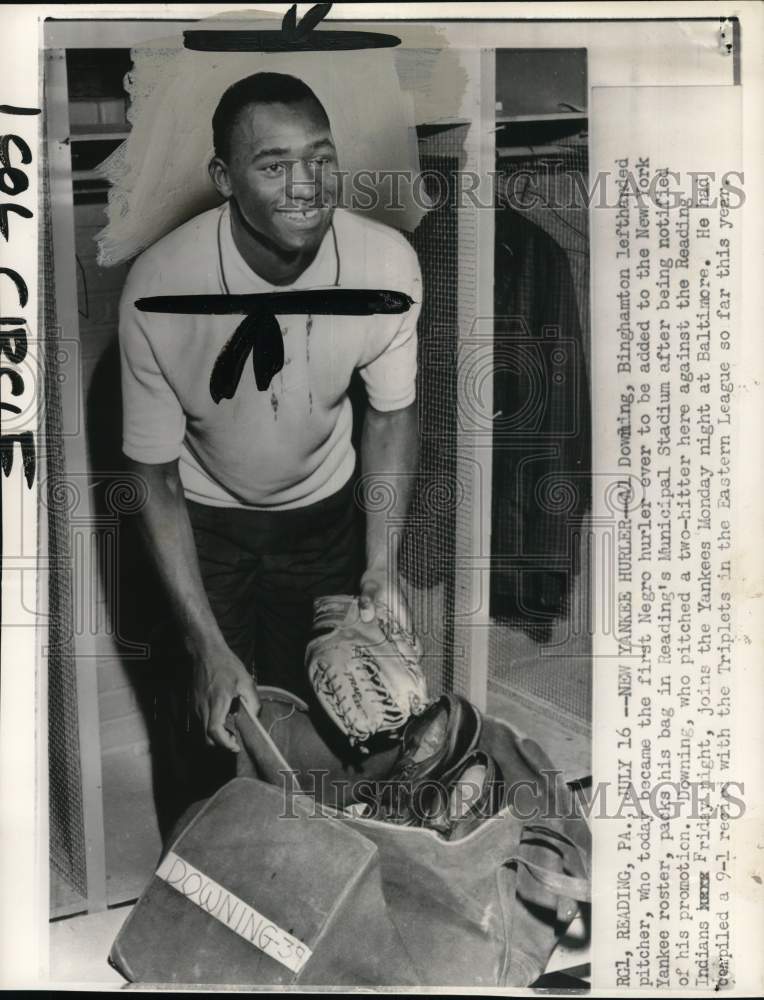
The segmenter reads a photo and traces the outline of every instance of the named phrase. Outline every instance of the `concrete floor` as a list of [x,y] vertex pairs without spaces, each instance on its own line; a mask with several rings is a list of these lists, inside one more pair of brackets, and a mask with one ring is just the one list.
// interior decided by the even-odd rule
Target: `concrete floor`
[[113,751],[103,755],[104,814],[107,882],[107,902],[111,906],[135,899],[142,893],[154,870],[161,850],[161,841],[153,798],[150,754],[128,751]]
[[506,721],[520,734],[532,738],[543,748],[547,755],[561,771],[566,782],[579,781],[591,774],[591,736],[571,724],[566,726],[555,719],[555,724],[550,724],[548,709],[543,705],[536,705],[527,697],[521,700],[510,690],[491,686],[488,693],[487,713]]
[[[135,900],[148,884],[159,857],[161,842],[153,799],[150,755],[146,752],[136,752],[134,747],[106,752],[102,758],[102,777],[106,866],[106,903],[112,906]],[[51,876],[51,915],[56,918],[83,910],[83,898],[52,871]]]
[[88,988],[99,987],[118,989],[126,982],[121,975],[109,966],[107,958],[111,945],[132,908],[130,904],[100,913],[75,916],[54,921],[50,925],[50,986],[60,985],[67,988],[80,984]]

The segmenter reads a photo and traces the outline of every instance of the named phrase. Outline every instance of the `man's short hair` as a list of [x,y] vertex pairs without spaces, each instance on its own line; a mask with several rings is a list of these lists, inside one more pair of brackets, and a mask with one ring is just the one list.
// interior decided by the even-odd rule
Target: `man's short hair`
[[290,75],[268,72],[259,72],[236,82],[227,89],[221,98],[213,115],[212,124],[215,155],[228,162],[230,154],[231,135],[242,110],[251,104],[293,104],[309,101],[314,103],[319,114],[328,122],[328,117],[323,106],[311,88],[303,81]]

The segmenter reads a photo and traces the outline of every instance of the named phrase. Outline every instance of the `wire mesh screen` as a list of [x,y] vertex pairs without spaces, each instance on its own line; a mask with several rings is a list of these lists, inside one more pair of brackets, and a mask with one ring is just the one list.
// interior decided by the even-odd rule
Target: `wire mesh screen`
[[[514,698],[526,701],[575,728],[589,724],[591,709],[591,667],[588,616],[586,524],[591,492],[591,441],[589,379],[589,242],[587,206],[588,162],[585,136],[573,136],[559,144],[552,154],[500,157],[497,164],[495,406],[499,415],[494,430],[492,533],[491,632],[489,650],[489,685]],[[539,387],[521,421],[517,414],[530,398],[532,378],[518,359],[523,353],[532,360]]]
[[51,877],[62,879],[67,887],[85,899],[88,893],[80,753],[76,666],[72,628],[73,602],[63,436],[63,422],[60,389],[60,331],[56,319],[55,293],[48,168],[44,164],[42,174],[43,206],[39,247],[39,272],[42,277],[39,327],[44,337],[45,433],[46,478],[43,487],[43,502],[47,518],[49,573],[48,593],[49,619],[47,651],[48,668],[49,824]]
[[437,207],[430,211],[410,238],[418,255],[423,278],[424,298],[419,326],[418,391],[420,433],[420,470],[403,551],[402,572],[409,585],[409,598],[422,640],[429,686],[434,694],[454,689],[454,593],[455,527],[459,490],[457,479],[457,380],[456,363],[458,336],[459,251],[458,238],[458,176],[465,129],[449,129],[420,140],[419,153],[427,194]]

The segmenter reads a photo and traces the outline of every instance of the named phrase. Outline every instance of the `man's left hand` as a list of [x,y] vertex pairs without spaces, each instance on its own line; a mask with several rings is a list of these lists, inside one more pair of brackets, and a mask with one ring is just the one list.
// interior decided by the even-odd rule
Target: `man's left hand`
[[406,601],[398,584],[397,574],[386,568],[368,568],[361,578],[360,600],[359,601],[361,620],[365,622],[372,622],[376,615],[376,604],[382,604],[388,607],[396,620],[408,631],[412,629],[411,615]]

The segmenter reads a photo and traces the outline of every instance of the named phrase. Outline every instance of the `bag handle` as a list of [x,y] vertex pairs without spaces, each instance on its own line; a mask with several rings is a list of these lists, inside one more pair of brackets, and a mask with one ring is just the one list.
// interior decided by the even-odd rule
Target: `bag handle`
[[[544,823],[525,823],[522,834],[527,832],[539,839],[546,842],[545,846],[562,855],[563,865],[574,874],[568,875],[524,858],[520,861],[529,872],[548,889],[558,895],[558,918],[562,919],[570,910],[575,902],[589,902],[591,897],[589,856],[576,841],[559,830]],[[524,842],[521,833],[520,846]]]
[[560,849],[565,863],[571,868],[578,871],[583,878],[588,878],[590,869],[588,852],[583,849],[581,845],[567,835],[556,829],[545,824],[525,824],[522,830],[536,835],[551,842],[548,846]]
[[272,784],[279,785],[281,781],[289,780],[292,793],[304,792],[299,783],[297,773],[287,761],[258,717],[251,714],[246,704],[242,702],[241,707],[235,718],[237,732],[244,745],[255,749],[254,757],[261,769],[266,773],[267,779]]
[[591,902],[591,891],[589,879],[585,877],[573,876],[554,871],[519,855],[515,855],[506,860],[505,864],[515,863],[524,866],[537,881],[550,891],[561,897],[581,902]]
[[518,960],[518,956],[512,946],[515,917],[517,910],[516,889],[512,888],[507,876],[506,866],[513,864],[524,867],[536,880],[557,897],[557,920],[569,922],[575,912],[575,903],[591,902],[591,889],[589,879],[585,877],[567,875],[547,868],[520,855],[511,855],[497,870],[497,887],[501,914],[503,919],[505,948],[498,979],[498,985],[505,985],[510,971]]
[[519,854],[512,855],[497,869],[497,883],[501,910],[503,918],[506,946],[499,982],[505,983],[512,963],[517,960],[511,945],[516,903],[514,896],[505,877],[507,866],[513,864],[524,867],[532,877],[557,897],[556,915],[560,922],[569,921],[575,912],[576,903],[591,902],[591,888],[588,873],[588,858],[580,846],[568,836],[548,825],[527,823],[523,827],[519,846],[523,844],[522,835],[527,833],[546,841],[549,848],[562,855],[564,866],[576,874],[569,875],[546,867]]

